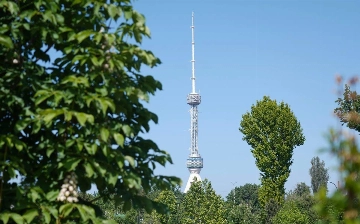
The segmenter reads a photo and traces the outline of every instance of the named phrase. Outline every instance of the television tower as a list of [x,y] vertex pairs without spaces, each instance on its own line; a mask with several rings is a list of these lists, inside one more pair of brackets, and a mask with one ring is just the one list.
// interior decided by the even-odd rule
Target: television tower
[[203,160],[199,154],[198,145],[198,106],[201,102],[201,98],[200,94],[195,92],[195,58],[194,53],[195,53],[194,30],[194,13],[192,13],[192,24],[191,28],[192,32],[192,61],[191,59],[192,67],[192,75],[191,79],[192,83],[192,91],[187,97],[187,102],[190,106],[191,128],[190,127],[191,139],[190,154],[187,160],[187,167],[190,172],[190,176],[184,191],[186,193],[190,188],[192,182],[197,181],[201,181],[200,172],[203,167]]

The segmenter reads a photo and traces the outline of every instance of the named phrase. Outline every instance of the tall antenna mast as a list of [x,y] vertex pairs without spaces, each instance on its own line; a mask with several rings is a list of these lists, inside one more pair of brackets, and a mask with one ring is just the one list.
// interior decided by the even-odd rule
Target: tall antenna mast
[[195,92],[195,59],[194,55],[195,51],[194,46],[195,46],[194,35],[194,13],[192,13],[192,27],[191,25],[192,33],[192,61],[191,59],[192,67],[192,74],[191,78],[192,82],[192,91],[187,97],[187,102],[190,106],[190,133],[191,137],[190,154],[187,160],[187,167],[190,173],[190,176],[184,191],[186,193],[190,189],[191,185],[194,181],[201,181],[200,173],[203,166],[203,159],[199,153],[198,146],[198,106],[201,102],[201,98],[200,94]]
[[192,24],[191,28],[192,32],[192,61],[191,59],[192,67],[192,78],[191,76],[192,82],[192,93],[196,93],[195,86],[195,47],[194,30],[194,12],[192,12]]

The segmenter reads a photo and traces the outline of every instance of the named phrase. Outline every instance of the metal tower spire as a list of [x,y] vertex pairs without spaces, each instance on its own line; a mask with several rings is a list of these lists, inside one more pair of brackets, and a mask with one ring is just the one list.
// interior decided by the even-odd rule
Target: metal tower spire
[[192,64],[192,78],[191,76],[192,84],[192,91],[187,97],[187,102],[190,106],[191,127],[190,129],[191,135],[191,139],[190,154],[187,160],[187,167],[190,171],[190,175],[184,192],[186,193],[190,188],[192,182],[197,181],[201,181],[200,173],[203,166],[203,160],[199,154],[198,145],[198,110],[197,106],[201,103],[201,98],[200,94],[196,93],[195,86],[195,53],[194,30],[194,13],[192,13],[192,27],[191,25],[192,33],[192,58],[191,62]]
[[191,76],[192,84],[192,93],[195,93],[196,89],[195,91],[195,48],[194,31],[194,14],[192,11],[192,24],[191,28],[192,32],[192,61],[191,59],[192,67],[192,78]]

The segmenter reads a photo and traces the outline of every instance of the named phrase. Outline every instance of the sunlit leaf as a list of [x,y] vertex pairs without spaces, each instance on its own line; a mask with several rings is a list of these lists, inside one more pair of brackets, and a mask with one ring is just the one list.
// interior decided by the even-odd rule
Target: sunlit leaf
[[0,45],[2,45],[6,47],[6,48],[13,49],[14,47],[13,43],[10,37],[4,35],[0,35]]
[[76,38],[80,44],[84,39],[85,39],[89,37],[90,35],[94,33],[94,31],[92,30],[85,30],[83,31],[82,31],[77,34],[76,33]]
[[124,136],[119,133],[114,133],[113,136],[117,144],[121,146],[122,147],[123,147],[125,139],[124,140]]
[[101,128],[100,132],[101,136],[101,139],[105,142],[107,142],[109,137],[109,131],[105,128]]

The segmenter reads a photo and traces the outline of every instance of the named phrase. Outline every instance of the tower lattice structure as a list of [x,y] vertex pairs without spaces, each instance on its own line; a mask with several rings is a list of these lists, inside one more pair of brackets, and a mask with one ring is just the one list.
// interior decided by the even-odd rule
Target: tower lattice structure
[[192,24],[191,28],[192,32],[192,61],[191,59],[192,67],[192,74],[191,78],[192,84],[192,89],[191,93],[187,97],[187,102],[190,106],[190,115],[191,119],[190,128],[191,137],[190,154],[186,164],[190,174],[187,184],[185,188],[185,194],[190,188],[192,182],[197,181],[201,181],[200,173],[203,166],[203,159],[199,153],[198,144],[198,106],[201,102],[201,97],[199,93],[196,93],[195,86],[195,52],[194,29],[194,13],[192,13]]

